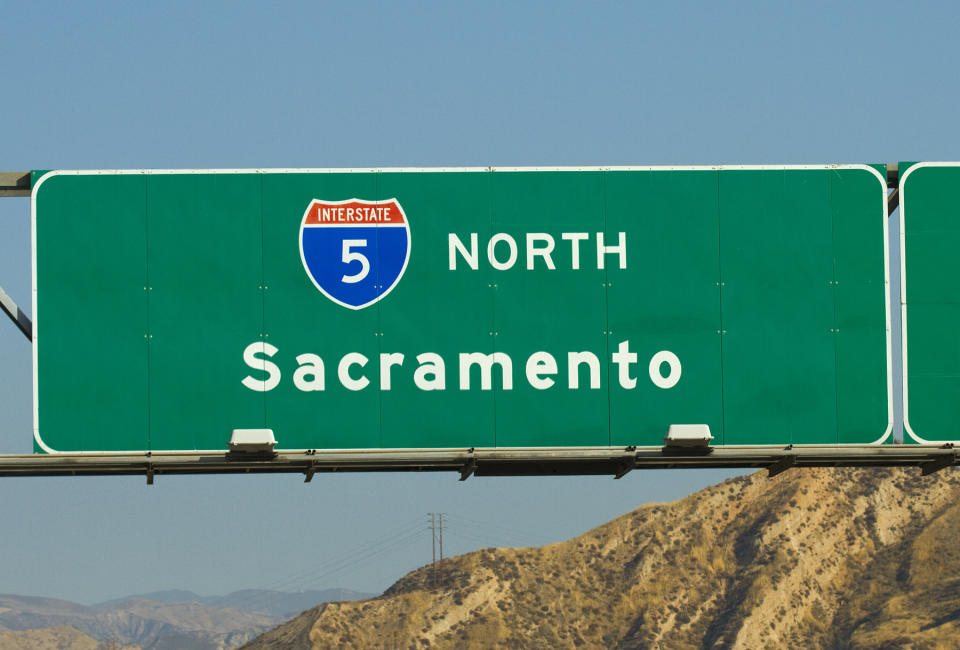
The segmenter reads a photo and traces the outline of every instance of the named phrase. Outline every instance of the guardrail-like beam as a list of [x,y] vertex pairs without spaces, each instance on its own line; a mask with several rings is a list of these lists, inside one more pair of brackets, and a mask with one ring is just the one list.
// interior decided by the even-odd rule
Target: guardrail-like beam
[[415,450],[327,451],[280,452],[274,455],[217,452],[128,454],[66,454],[0,455],[0,476],[84,476],[135,475],[146,476],[149,483],[158,475],[270,473],[290,473],[304,475],[308,480],[320,472],[442,471],[459,472],[461,479],[470,476],[604,475],[619,477],[634,469],[707,468],[768,468],[773,476],[786,468],[819,467],[917,467],[928,473],[958,463],[957,451],[949,446],[884,445],[880,446],[721,447],[692,451],[666,447],[622,448],[569,448]]

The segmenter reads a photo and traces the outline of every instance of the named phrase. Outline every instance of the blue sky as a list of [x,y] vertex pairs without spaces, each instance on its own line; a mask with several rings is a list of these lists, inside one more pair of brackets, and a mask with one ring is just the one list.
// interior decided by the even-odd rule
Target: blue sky
[[[283,167],[895,162],[901,160],[954,160],[960,157],[956,111],[960,99],[954,62],[960,11],[952,2],[769,3],[765,2],[201,3],[21,3],[0,22],[0,56],[5,62],[0,107],[4,125],[0,169]],[[736,472],[699,471],[634,472],[617,482],[609,478],[473,479],[461,484],[455,474],[319,475],[308,486],[295,476],[161,477],[149,488],[143,478],[1,479],[0,592],[43,595],[89,602],[156,589],[183,588],[210,595],[247,587],[320,588],[339,586],[375,592],[430,558],[426,512],[450,513],[447,554],[508,543],[541,544],[565,539],[646,502],[671,500]],[[0,321],[0,453],[31,451],[31,365],[29,344],[11,324]],[[25,307],[30,304],[29,201],[0,198],[0,285]]]

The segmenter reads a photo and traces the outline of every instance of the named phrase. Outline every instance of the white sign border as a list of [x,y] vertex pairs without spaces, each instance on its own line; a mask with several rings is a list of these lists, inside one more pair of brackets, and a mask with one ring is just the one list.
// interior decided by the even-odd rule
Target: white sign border
[[916,170],[929,167],[960,167],[960,162],[919,162],[910,166],[906,172],[900,176],[898,185],[899,199],[900,255],[900,286],[902,379],[902,396],[903,422],[906,433],[916,442],[922,444],[934,444],[938,445],[958,442],[958,440],[927,440],[915,432],[909,421],[908,345],[907,340],[907,314],[908,308],[906,284],[906,248],[905,244],[906,182],[910,175]]
[[[143,454],[154,450],[122,451],[59,451],[48,446],[40,436],[39,425],[38,359],[39,317],[37,298],[36,235],[36,200],[38,192],[44,182],[56,176],[212,174],[266,174],[383,173],[518,172],[689,171],[743,171],[758,170],[777,171],[864,170],[876,177],[881,184],[881,199],[883,222],[885,289],[888,423],[884,433],[869,446],[883,444],[891,436],[893,428],[893,403],[889,239],[889,226],[887,216],[887,181],[878,170],[868,164],[833,164],[801,165],[703,165],[681,166],[565,166],[543,167],[437,167],[343,168],[153,169],[97,170],[55,170],[44,173],[31,188],[31,254],[33,337],[33,437],[38,447],[48,454],[75,455],[116,454]],[[839,443],[831,445],[792,445],[796,447],[847,447],[864,446],[864,443]],[[226,453],[226,448],[210,450],[161,450],[165,452],[184,451],[194,453]],[[906,384],[904,384],[904,420],[906,424]],[[782,447],[782,444],[770,445],[748,445],[748,447]],[[903,262],[903,238],[901,229],[901,273]],[[905,318],[903,324],[903,337],[907,336]],[[901,228],[903,221],[903,207],[901,194]],[[904,371],[906,373],[906,351],[904,347]],[[348,450],[335,451],[372,451],[367,449]],[[307,451],[283,449],[286,452]],[[901,288],[906,285],[901,275]]]

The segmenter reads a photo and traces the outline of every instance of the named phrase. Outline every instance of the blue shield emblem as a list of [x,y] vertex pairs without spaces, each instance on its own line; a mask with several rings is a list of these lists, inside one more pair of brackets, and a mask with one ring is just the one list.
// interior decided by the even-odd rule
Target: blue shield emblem
[[334,302],[350,309],[359,310],[377,302],[389,293],[400,280],[406,268],[410,251],[410,234],[408,221],[398,201],[394,198],[381,201],[368,201],[355,198],[343,201],[312,200],[305,211],[300,228],[300,245],[301,259],[306,273],[318,290]]

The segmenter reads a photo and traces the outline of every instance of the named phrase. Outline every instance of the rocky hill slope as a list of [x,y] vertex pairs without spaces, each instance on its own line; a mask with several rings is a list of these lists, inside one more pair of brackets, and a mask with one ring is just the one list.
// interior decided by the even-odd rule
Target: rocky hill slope
[[0,650],[140,650],[136,647],[107,643],[101,643],[69,626],[59,626],[54,628],[39,630],[11,631],[0,631]]
[[196,603],[220,610],[226,609],[273,615],[286,618],[297,615],[305,610],[324,602],[365,599],[376,595],[343,588],[320,590],[308,590],[293,592],[286,592],[256,589],[246,589],[219,596],[202,596],[190,591],[182,590],[168,590],[135,595],[104,602],[94,606],[98,609],[114,609],[126,607],[136,601],[151,601],[156,603],[169,604]]
[[925,478],[915,469],[794,469],[770,480],[764,472],[724,482],[671,504],[645,506],[567,542],[531,549],[488,549],[442,561],[440,585],[433,585],[429,566],[405,576],[378,599],[321,605],[245,645],[246,650],[289,648],[484,648],[773,648],[794,647],[911,648],[960,647],[960,472],[950,469]]
[[69,626],[100,642],[133,645],[150,650],[164,650],[168,648],[182,650],[224,650],[235,647],[253,638],[276,623],[278,619],[272,615],[216,609],[195,603],[168,604],[145,600],[130,600],[108,607],[89,607],[66,601],[46,598],[0,595],[0,627],[15,631],[40,630],[61,626]]
[[0,594],[0,632],[0,650],[11,648],[51,648],[78,650],[127,647],[148,650],[228,650],[248,641],[287,618],[321,602],[349,600],[370,595],[344,589],[292,592],[257,590],[242,590],[223,596],[204,597],[187,591],[176,590],[131,596],[91,606],[56,599]]

